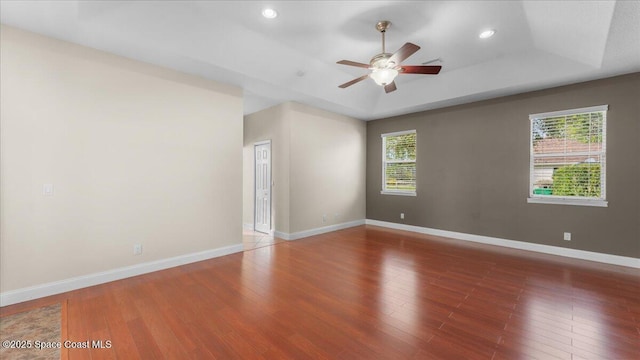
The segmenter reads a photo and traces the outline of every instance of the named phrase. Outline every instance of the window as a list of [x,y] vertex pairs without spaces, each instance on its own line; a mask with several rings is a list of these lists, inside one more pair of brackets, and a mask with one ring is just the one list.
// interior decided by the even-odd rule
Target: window
[[382,178],[382,194],[387,194],[416,196],[416,130],[410,130],[394,133],[382,134]]
[[528,203],[545,203],[575,205],[607,206],[605,187],[606,171],[606,117],[608,105],[586,108],[530,115],[531,130],[530,137],[530,190]]

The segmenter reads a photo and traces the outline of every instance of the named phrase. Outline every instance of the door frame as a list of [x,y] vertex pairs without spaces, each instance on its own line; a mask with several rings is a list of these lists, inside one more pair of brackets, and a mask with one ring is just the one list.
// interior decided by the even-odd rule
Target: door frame
[[273,155],[272,150],[272,142],[269,138],[269,140],[258,141],[253,144],[253,167],[254,175],[253,198],[253,205],[254,209],[253,214],[254,215],[253,222],[253,228],[256,232],[257,206],[256,202],[257,196],[256,190],[257,184],[256,161],[256,146],[269,145],[269,160],[268,164],[269,170],[268,172],[269,176],[268,182],[269,186],[269,193],[268,197],[269,211],[269,216],[268,220],[269,224],[269,230],[268,232],[271,236],[273,233],[273,220],[272,216],[273,206],[272,201],[273,197],[272,192],[272,159]]

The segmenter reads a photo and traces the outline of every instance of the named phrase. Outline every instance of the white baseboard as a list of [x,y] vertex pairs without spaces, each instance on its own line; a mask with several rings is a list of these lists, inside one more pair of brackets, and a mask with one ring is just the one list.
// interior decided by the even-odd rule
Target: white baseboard
[[429,228],[367,219],[365,224],[419,233],[456,239],[517,249],[567,257],[604,263],[635,268],[640,268],[640,259],[615,255],[599,253],[582,250],[564,248],[553,246],[484,236],[443,230]]
[[[6,306],[39,298],[122,279],[200,261],[227,255],[243,251],[242,243],[231,246],[168,258],[82,276],[0,293],[0,306]],[[419,233],[511,248],[598,262],[634,268],[640,268],[640,259],[634,258],[552,246],[457,232],[429,228],[368,219],[354,221],[307,230],[291,234],[275,231],[275,236],[287,240],[296,240],[311,236],[348,228],[365,224]]]
[[248,230],[253,231],[254,229],[254,224],[250,223],[243,223],[243,230]]
[[311,236],[330,232],[348,228],[363,225],[364,225],[366,220],[362,219],[344,223],[336,224],[318,228],[303,231],[290,234],[277,231],[275,231],[275,236],[282,239],[287,240],[296,240]]
[[0,306],[5,306],[52,295],[109,282],[178,266],[209,259],[231,254],[243,251],[243,244],[237,244],[220,248],[153,261],[81,276],[0,293]]
[[[260,232],[261,234],[261,231],[256,231],[254,225],[255,224],[243,223],[243,230]],[[268,232],[268,233],[271,237],[272,236],[274,235],[274,231],[273,229]]]
[[287,233],[281,232],[276,230],[275,232],[274,230],[274,236],[278,238],[280,238],[284,240],[290,240],[289,237],[290,235]]

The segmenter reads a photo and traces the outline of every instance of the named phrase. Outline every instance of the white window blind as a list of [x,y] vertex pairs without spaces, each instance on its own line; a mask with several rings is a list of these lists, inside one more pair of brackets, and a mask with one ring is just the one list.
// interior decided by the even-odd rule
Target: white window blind
[[529,202],[557,203],[562,204],[606,206],[605,180],[606,176],[606,116],[608,105],[594,107],[530,115],[531,128],[530,145],[530,187]]
[[383,188],[381,193],[386,194],[409,195],[416,195],[416,130],[410,130],[394,133],[382,134],[382,157],[383,161],[382,172],[382,180]]

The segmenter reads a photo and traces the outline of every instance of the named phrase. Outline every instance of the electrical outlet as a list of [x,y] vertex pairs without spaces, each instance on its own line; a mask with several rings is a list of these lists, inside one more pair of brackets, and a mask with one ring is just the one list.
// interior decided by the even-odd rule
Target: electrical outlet
[[571,233],[569,232],[564,232],[564,240],[567,241],[571,241]]
[[323,214],[322,217],[322,222],[325,223],[326,223],[327,219],[327,215],[325,214]]
[[134,244],[133,250],[133,254],[136,255],[141,255],[142,253],[142,245],[140,244]]
[[44,184],[43,187],[43,195],[46,196],[53,196],[54,192],[54,189],[53,184]]
[[404,219],[405,218],[404,213],[400,213],[400,219]]

